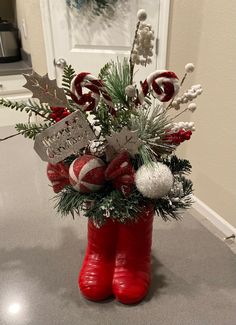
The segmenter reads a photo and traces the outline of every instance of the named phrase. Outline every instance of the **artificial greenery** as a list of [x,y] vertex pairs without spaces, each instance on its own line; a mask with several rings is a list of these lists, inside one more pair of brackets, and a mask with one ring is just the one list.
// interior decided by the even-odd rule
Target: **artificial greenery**
[[94,117],[94,126],[99,128],[100,130],[100,134],[103,136],[110,134],[110,132],[113,127],[114,120],[109,112],[105,103],[101,101],[98,106],[96,110],[92,112],[92,113]]
[[36,115],[40,116],[46,120],[50,120],[49,115],[51,112],[50,107],[46,104],[40,104],[35,101],[33,101],[30,99],[26,102],[18,102],[14,101],[4,98],[0,98],[0,106],[1,106],[16,110],[17,111],[24,111],[27,113],[33,113]]
[[4,98],[0,98],[0,106],[3,106],[8,108],[13,109],[17,111],[19,111],[17,110],[21,111],[25,110],[28,114],[29,110],[28,105],[27,108],[24,102],[20,102],[12,101],[8,99]]
[[143,145],[140,148],[139,152],[142,160],[144,164],[146,164],[156,160],[157,157],[164,154],[170,154],[174,149],[173,145],[164,140],[166,135],[166,131],[170,121],[168,117],[165,113],[158,105],[153,107],[146,105],[141,109],[137,110],[137,113],[132,115],[131,122],[131,128],[138,131],[139,138],[143,141]]
[[101,135],[105,136],[110,134],[111,130],[116,131],[120,129],[125,126],[130,127],[131,116],[137,113],[131,109],[130,104],[125,91],[126,87],[130,84],[130,70],[129,64],[126,58],[121,62],[118,60],[109,62],[100,70],[99,77],[103,82],[110,96],[115,107],[116,113],[113,117],[109,112],[105,103],[101,100],[96,110],[91,113],[95,116],[95,126],[99,126],[101,129]]
[[124,105],[125,107],[129,107],[129,105],[127,97],[125,93],[125,89],[129,84],[130,86],[130,69],[128,61],[125,57],[121,63],[117,58],[117,61],[111,61],[111,62],[108,68],[107,66],[106,72],[103,76],[108,92],[112,99],[112,102],[117,106],[115,107],[122,109]]
[[109,74],[109,70],[111,66],[111,62],[109,62],[105,64],[101,69],[98,76],[99,79],[105,81],[108,74]]
[[67,108],[70,112],[74,112],[75,110],[79,109],[78,105],[71,99],[71,89],[70,91],[72,79],[74,78],[76,74],[75,71],[71,65],[66,65],[64,68],[62,78],[62,87],[67,97],[67,104],[68,102]]
[[164,163],[169,167],[173,174],[187,174],[191,173],[191,169],[192,167],[189,161],[185,159],[180,159],[175,155],[170,156],[170,157],[163,159],[163,163]]
[[37,134],[48,128],[51,125],[47,123],[44,124],[28,123],[19,123],[15,125],[16,130],[22,135],[27,138],[33,139],[34,140]]
[[174,200],[171,196],[167,196],[157,199],[155,202],[154,208],[157,215],[159,216],[165,221],[172,219],[176,219],[177,220],[181,218],[183,211],[189,208],[190,208],[193,203],[193,199],[192,195],[193,191],[193,184],[191,180],[186,178],[182,175],[179,179],[183,187],[183,194],[181,197]]
[[[161,217],[165,221],[171,219],[179,219],[183,210],[189,208],[193,202],[192,201],[192,194],[193,190],[191,180],[180,174],[177,178],[180,183],[182,184],[183,190],[181,197],[175,198],[172,193],[160,199],[152,200],[146,198],[134,187],[130,195],[126,197],[121,192],[114,189],[109,183],[100,192],[82,193],[75,190],[72,186],[68,186],[55,196],[56,203],[55,207],[59,213],[63,216],[70,214],[74,217],[77,214],[84,214],[85,217],[92,219],[96,225],[100,226],[105,223],[107,216],[122,223],[124,223],[129,220],[135,220],[137,217],[140,210],[144,206],[148,204],[152,204],[157,215]],[[178,159],[175,155],[169,162],[169,167],[172,168],[172,171],[177,170],[175,166],[178,166],[179,173],[189,171],[191,167],[187,160]],[[133,159],[132,164],[137,167],[138,165],[137,160]]]
[[135,190],[127,197],[126,197],[120,192],[114,189],[108,184],[102,191],[89,193],[81,193],[75,190],[70,186],[65,187],[64,189],[55,196],[56,202],[57,200],[55,207],[59,213],[63,216],[67,215],[71,213],[73,217],[77,214],[83,213],[85,217],[91,218],[96,225],[101,226],[105,222],[107,217],[110,217],[124,223],[128,220],[135,219],[138,212],[140,208],[140,204],[145,200],[142,196],[142,194]]
[[3,98],[0,98],[0,106],[6,107],[18,111],[23,111],[29,114],[29,118],[32,114],[32,112],[35,116],[39,116],[42,117],[45,121],[49,121],[48,122],[41,124],[43,123],[38,124],[29,122],[30,123],[19,123],[15,125],[16,130],[22,135],[27,138],[33,139],[34,140],[37,134],[41,132],[52,124],[52,120],[50,119],[49,115],[51,112],[50,107],[46,104],[37,103],[37,102],[30,99],[26,102],[18,102]]
[[70,90],[71,82],[75,75],[75,71],[72,67],[71,65],[66,65],[64,68],[63,72],[62,81],[62,86],[67,96],[70,96]]

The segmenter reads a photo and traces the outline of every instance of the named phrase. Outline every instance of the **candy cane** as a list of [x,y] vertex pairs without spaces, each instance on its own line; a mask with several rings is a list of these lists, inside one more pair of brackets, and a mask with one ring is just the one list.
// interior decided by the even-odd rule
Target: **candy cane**
[[179,85],[178,78],[175,73],[167,70],[156,70],[155,72],[151,73],[143,83],[141,83],[141,89],[139,93],[137,103],[139,104],[143,104],[145,98],[150,90],[151,86],[154,92],[154,95],[159,101],[164,102],[170,101],[178,92],[179,90]]
[[[88,111],[95,109],[99,102],[101,96],[109,108],[112,115],[116,114],[115,113],[114,106],[111,98],[107,92],[103,84],[102,80],[98,79],[89,73],[83,71],[73,78],[71,84],[71,96],[74,101],[79,105],[80,105],[83,110]],[[83,86],[91,91],[83,94]]]

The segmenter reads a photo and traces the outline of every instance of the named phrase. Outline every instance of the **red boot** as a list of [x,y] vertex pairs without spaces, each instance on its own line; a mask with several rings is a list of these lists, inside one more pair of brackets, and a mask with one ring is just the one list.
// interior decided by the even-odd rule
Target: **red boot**
[[111,220],[107,220],[106,224],[100,228],[96,228],[92,221],[88,221],[88,244],[85,257],[83,263],[82,268],[80,272],[78,281],[80,289],[85,298],[95,301],[103,300],[107,298],[112,295],[112,281],[114,269],[115,257],[116,252],[117,230],[117,224]]
[[150,261],[152,237],[152,232],[153,216],[154,212],[152,207],[147,207],[143,209],[141,219],[139,219],[137,223],[119,224],[118,239],[115,268],[113,279],[113,292],[117,299],[119,301],[125,304],[133,304],[142,300],[147,293],[150,282]]

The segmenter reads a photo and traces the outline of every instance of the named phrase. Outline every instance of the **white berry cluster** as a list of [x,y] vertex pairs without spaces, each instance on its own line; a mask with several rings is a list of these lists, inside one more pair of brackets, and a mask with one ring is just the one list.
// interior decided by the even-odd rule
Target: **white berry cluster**
[[153,56],[153,48],[154,32],[151,25],[141,22],[134,43],[134,48],[132,52],[132,60],[134,64],[140,65],[146,65],[151,63],[152,61],[151,57]]
[[171,201],[173,202],[177,202],[182,198],[184,194],[183,187],[182,183],[179,180],[175,180],[173,185],[169,193],[169,197],[171,197]]
[[186,131],[190,130],[191,131],[195,131],[195,129],[194,122],[174,122],[176,123],[172,123],[171,128],[171,132],[175,133],[182,129]]
[[[194,85],[189,89],[180,97],[176,98],[172,103],[171,105],[177,110],[180,109],[180,105],[183,104],[190,102],[196,98],[200,95],[201,95],[203,90],[202,91],[202,87],[199,83],[198,85]],[[195,103],[193,108],[192,106],[192,110],[193,112],[196,108],[196,105]],[[191,107],[188,108],[191,110]]]

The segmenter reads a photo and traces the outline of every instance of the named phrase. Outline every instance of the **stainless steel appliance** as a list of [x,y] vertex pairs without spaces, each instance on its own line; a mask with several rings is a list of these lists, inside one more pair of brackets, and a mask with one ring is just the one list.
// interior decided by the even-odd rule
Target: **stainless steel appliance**
[[20,51],[18,35],[18,29],[11,23],[7,21],[0,18],[0,63],[5,63],[12,62],[20,60]]

